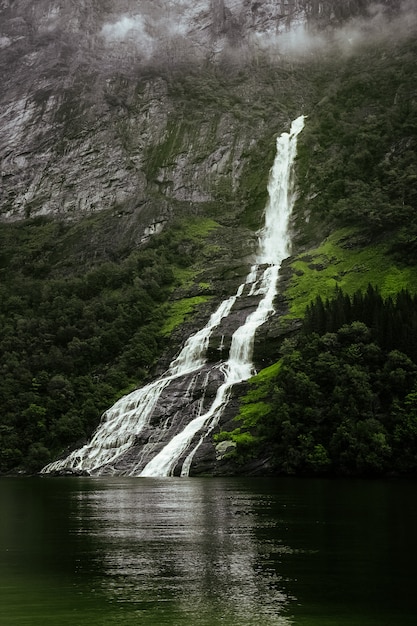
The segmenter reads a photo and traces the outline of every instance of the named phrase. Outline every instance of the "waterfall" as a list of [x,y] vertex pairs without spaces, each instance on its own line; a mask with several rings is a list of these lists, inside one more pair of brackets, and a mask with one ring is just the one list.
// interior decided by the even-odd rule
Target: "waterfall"
[[79,449],[72,452],[66,458],[50,463],[43,469],[42,473],[55,472],[66,469],[86,471],[96,473],[104,466],[109,466],[126,451],[130,449],[139,435],[149,423],[149,419],[164,389],[176,378],[184,376],[197,370],[204,364],[204,355],[212,330],[218,325],[222,318],[228,315],[234,303],[239,296],[243,288],[239,287],[237,293],[221,303],[217,310],[212,314],[206,326],[189,338],[186,342],[178,357],[171,363],[169,369],[163,377],[121,398],[103,415],[102,421],[89,443]]
[[[180,475],[188,476],[193,457],[207,434],[216,426],[229,399],[232,386],[247,379],[254,374],[252,362],[253,346],[256,330],[273,312],[273,301],[277,291],[278,275],[281,263],[290,253],[289,221],[294,203],[293,165],[296,153],[297,137],[304,125],[304,115],[292,122],[290,132],[278,136],[276,157],[270,175],[264,227],[259,231],[258,251],[255,262],[244,282],[232,296],[222,302],[204,327],[188,339],[179,354],[162,377],[122,398],[103,415],[102,421],[89,443],[60,460],[47,465],[41,472],[48,473],[67,469],[86,471],[93,474],[114,473],[145,476],[170,476],[180,460],[186,454]],[[244,297],[244,290],[247,285],[250,295],[259,297],[257,307],[236,330],[232,337],[228,360],[210,367],[205,373],[205,354],[213,331],[230,313],[237,300]],[[164,446],[163,439],[154,441],[151,421],[155,410],[169,400],[169,388],[173,381],[184,380],[187,391],[184,398],[183,424]],[[204,380],[202,397],[195,407],[196,415],[190,414],[188,395],[200,374]],[[213,374],[222,378],[211,405],[205,408],[205,388]],[[171,432],[168,425],[162,428],[162,435]],[[138,445],[143,437],[147,445]],[[199,434],[199,442],[192,444]]]

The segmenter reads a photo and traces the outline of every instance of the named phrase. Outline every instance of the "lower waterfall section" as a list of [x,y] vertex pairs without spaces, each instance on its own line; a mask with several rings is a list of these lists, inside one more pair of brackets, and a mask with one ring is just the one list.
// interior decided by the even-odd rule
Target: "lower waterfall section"
[[[232,337],[229,359],[222,368],[224,375],[224,382],[219,386],[213,402],[208,411],[195,417],[183,430],[173,437],[165,447],[145,466],[140,475],[157,477],[171,475],[184,452],[188,449],[194,437],[198,432],[212,430],[217,424],[224,408],[227,404],[232,386],[247,379],[253,374],[252,360],[253,344],[256,329],[264,322],[273,310],[272,304],[276,289],[277,276],[279,267],[275,265],[267,268],[264,272],[260,287],[258,291],[262,296],[257,308],[235,332]],[[188,475],[192,459],[200,440],[184,462],[182,467],[181,476]]]
[[[162,377],[122,398],[103,415],[102,421],[89,443],[60,460],[47,465],[41,472],[81,471],[96,475],[114,474],[118,475],[159,477],[180,474],[188,477],[194,455],[203,440],[217,424],[229,400],[232,386],[253,376],[252,354],[256,330],[273,312],[273,301],[277,292],[278,274],[282,261],[288,257],[290,245],[289,222],[294,202],[293,164],[296,154],[297,138],[304,126],[304,116],[300,116],[293,122],[289,133],[283,133],[277,140],[277,153],[270,175],[264,227],[259,231],[258,251],[255,262],[245,280],[235,294],[222,302],[203,328],[188,339],[179,354]],[[205,356],[212,333],[231,312],[236,302],[248,296],[256,302],[255,307],[233,334],[228,359],[214,364],[207,364]]]

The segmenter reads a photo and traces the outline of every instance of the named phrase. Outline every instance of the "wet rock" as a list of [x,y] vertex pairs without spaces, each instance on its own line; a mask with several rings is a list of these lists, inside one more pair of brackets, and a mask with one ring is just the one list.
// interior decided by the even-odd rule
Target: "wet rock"
[[193,462],[190,471],[190,476],[213,475],[214,468],[216,463],[215,449],[213,443],[207,438],[200,446],[194,456]]
[[235,450],[237,443],[231,440],[226,440],[219,443],[215,446],[216,458],[217,462],[222,460],[232,452]]
[[90,474],[89,472],[85,470],[81,470],[70,468],[64,468],[51,473],[51,475],[59,477],[82,476],[89,476]]

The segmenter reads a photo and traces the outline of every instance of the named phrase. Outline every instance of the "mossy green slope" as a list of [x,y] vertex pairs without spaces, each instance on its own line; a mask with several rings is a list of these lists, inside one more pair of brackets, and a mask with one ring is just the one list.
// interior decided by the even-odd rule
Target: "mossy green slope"
[[289,300],[289,317],[302,317],[308,304],[319,295],[323,300],[333,297],[336,286],[350,295],[359,290],[365,291],[369,283],[377,287],[383,297],[394,296],[404,288],[413,293],[417,290],[417,266],[405,264],[394,257],[391,251],[393,243],[392,236],[376,243],[365,242],[361,231],[355,228],[344,228],[334,232],[318,247],[296,256],[291,263],[293,275],[284,296]]

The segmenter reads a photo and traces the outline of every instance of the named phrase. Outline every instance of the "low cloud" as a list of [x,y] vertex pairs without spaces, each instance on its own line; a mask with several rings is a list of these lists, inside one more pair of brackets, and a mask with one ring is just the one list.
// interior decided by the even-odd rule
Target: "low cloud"
[[[400,38],[410,34],[417,25],[417,13],[415,9],[415,0],[403,0],[395,14],[382,2],[371,3],[367,8],[367,17],[355,17],[341,25],[335,23],[319,30],[308,26],[302,12],[287,31],[284,25],[280,32],[267,32],[253,28],[253,24],[248,22],[244,27],[245,16],[243,0],[236,0],[230,4],[229,14],[241,23],[240,39],[232,42],[224,32],[216,34],[211,27],[213,23],[213,5],[207,0],[144,0],[140,5],[140,12],[126,12],[115,17],[101,27],[101,36],[114,51],[119,47],[124,55],[127,46],[142,57],[143,62],[158,57],[161,62],[169,57],[173,63],[177,57],[184,61],[186,55],[195,60],[202,57],[218,58],[224,54],[229,55],[237,48],[242,62],[261,53],[267,53],[273,61],[286,55],[295,56],[308,56],[327,50],[329,46],[336,46],[339,51],[348,54],[355,51],[356,47],[367,41]],[[133,3],[128,5],[133,9]]]
[[308,56],[320,52],[335,48],[341,52],[347,54],[355,52],[357,46],[367,42],[382,42],[388,39],[394,39],[399,40],[412,34],[417,29],[417,13],[414,0],[405,0],[399,6],[397,12],[393,14],[387,4],[375,3],[370,4],[367,9],[367,17],[354,17],[341,25],[331,24],[320,29],[315,29],[307,26],[306,22],[300,21],[294,23],[289,30],[276,34],[257,32],[250,37],[249,44],[254,50],[263,50],[271,56],[281,57],[282,55],[301,56]]
[[353,19],[349,21],[341,28],[334,33],[334,39],[342,49],[346,51],[353,50],[357,44],[365,43],[369,41],[382,42],[387,39],[394,40],[401,40],[402,38],[410,36],[417,26],[417,14],[414,0],[410,1],[407,0],[402,2],[396,14],[392,15],[389,8],[385,5],[374,3],[368,6],[368,13],[369,17],[366,19]]
[[133,17],[121,16],[119,20],[113,23],[105,24],[102,29],[102,33],[105,38],[112,41],[122,40],[133,34],[138,35],[142,35],[144,32],[144,25],[142,19],[138,16]]
[[184,4],[175,5],[175,11],[165,11],[157,2],[152,5],[144,3],[141,14],[129,15],[125,14],[120,16],[114,21],[105,23],[101,30],[101,35],[105,42],[114,49],[120,48],[124,53],[127,46],[135,54],[139,53],[144,61],[152,58],[169,55],[177,55],[180,47],[183,55],[186,49],[192,54],[191,50],[193,43],[191,39],[187,38],[190,23],[183,11],[178,11]]
[[108,43],[113,44],[119,44],[123,42],[134,43],[141,51],[146,58],[150,58],[154,51],[156,42],[153,36],[148,32],[146,23],[140,15],[131,16],[123,15],[116,21],[112,23],[107,23],[102,27],[101,34]]

